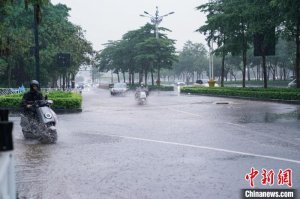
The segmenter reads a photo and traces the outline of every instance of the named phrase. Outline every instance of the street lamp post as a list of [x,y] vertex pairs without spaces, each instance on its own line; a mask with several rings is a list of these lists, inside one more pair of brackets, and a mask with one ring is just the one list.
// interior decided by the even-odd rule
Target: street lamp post
[[213,45],[213,41],[211,40],[209,47],[209,63],[210,73],[210,77],[208,81],[209,88],[210,87],[215,87],[216,79],[215,81],[214,72],[214,56],[213,51],[214,53]]
[[[174,14],[174,12],[170,12],[167,14],[159,16],[158,6],[156,6],[156,9],[155,16],[154,16],[150,14],[146,11],[144,11],[144,13],[145,15],[142,14],[139,16],[143,17],[147,17],[151,19],[151,21],[155,26],[155,36],[157,40],[159,37],[158,30],[158,26],[162,21],[163,18],[169,15]],[[160,71],[158,68],[158,77],[157,84],[160,85]]]
[[208,82],[209,86],[210,87],[214,87],[216,82],[214,79],[214,70],[213,55],[213,42],[211,39],[209,47],[209,62],[210,74],[210,78]]
[[151,19],[151,21],[155,26],[155,35],[157,40],[158,38],[158,26],[162,21],[163,18],[169,15],[174,14],[174,12],[171,12],[167,14],[159,16],[159,13],[157,5],[156,8],[155,16],[152,15],[145,11],[144,10],[144,14],[147,14],[145,15],[141,14],[140,16],[145,17],[147,17]]
[[211,69],[210,78],[212,80],[214,80],[214,71],[213,56],[213,42],[212,40],[209,48],[210,56],[210,71]]

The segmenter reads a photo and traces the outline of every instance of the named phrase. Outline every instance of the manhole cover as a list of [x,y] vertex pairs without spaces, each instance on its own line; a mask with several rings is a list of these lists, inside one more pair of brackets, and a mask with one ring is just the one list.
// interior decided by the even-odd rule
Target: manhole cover
[[220,102],[215,102],[215,104],[229,104],[231,102],[222,101]]

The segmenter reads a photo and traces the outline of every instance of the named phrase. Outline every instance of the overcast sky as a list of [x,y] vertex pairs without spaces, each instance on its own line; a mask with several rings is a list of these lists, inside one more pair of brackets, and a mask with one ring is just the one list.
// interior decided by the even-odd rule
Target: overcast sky
[[173,11],[175,13],[164,18],[160,25],[173,31],[167,34],[169,38],[177,40],[176,44],[177,50],[182,49],[184,43],[188,40],[206,45],[205,36],[195,31],[197,29],[202,25],[204,25],[206,18],[204,14],[194,8],[209,1],[207,0],[136,0],[66,0],[50,0],[54,4],[61,3],[66,5],[71,8],[70,15],[70,21],[77,25],[80,25],[86,32],[86,39],[92,43],[95,50],[99,50],[103,48],[102,44],[107,43],[108,40],[117,40],[121,39],[123,34],[127,33],[128,31],[138,29],[151,20],[140,16],[145,11],[152,15],[155,15],[156,7],[158,5],[159,15],[163,15]]

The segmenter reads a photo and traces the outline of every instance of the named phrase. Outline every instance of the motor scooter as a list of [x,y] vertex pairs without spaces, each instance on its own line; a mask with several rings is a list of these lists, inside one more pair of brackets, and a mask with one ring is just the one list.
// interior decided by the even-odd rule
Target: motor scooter
[[147,95],[146,91],[137,91],[135,95],[135,99],[137,100],[140,105],[142,105],[146,104],[147,100]]
[[49,107],[53,104],[53,100],[36,100],[32,105],[31,110],[30,110],[23,114],[21,114],[21,120],[20,124],[22,128],[23,136],[24,134],[25,139],[36,139],[43,143],[51,144],[56,142],[57,140],[57,132],[56,128],[57,120],[57,116],[53,110]]

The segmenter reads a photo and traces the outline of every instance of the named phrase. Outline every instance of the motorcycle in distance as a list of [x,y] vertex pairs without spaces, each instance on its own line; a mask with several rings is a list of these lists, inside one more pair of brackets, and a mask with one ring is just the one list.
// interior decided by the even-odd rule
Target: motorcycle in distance
[[138,102],[141,106],[142,105],[146,104],[147,99],[147,95],[146,91],[137,91],[135,94],[135,98]]
[[51,144],[56,143],[57,139],[57,132],[56,127],[57,121],[57,117],[55,113],[50,107],[53,103],[53,102],[54,101],[45,99],[46,100],[38,100],[34,102],[31,108],[35,111],[35,115],[32,111],[32,114],[21,114],[21,122],[20,122],[25,139],[36,139],[45,144]]

